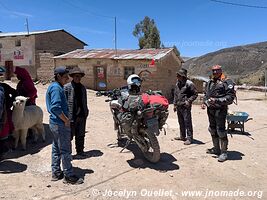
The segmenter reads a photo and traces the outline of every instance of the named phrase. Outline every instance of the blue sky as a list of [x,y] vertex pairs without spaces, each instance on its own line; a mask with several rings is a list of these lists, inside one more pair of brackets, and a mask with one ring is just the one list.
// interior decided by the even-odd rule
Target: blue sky
[[[25,21],[28,17],[30,31],[57,29],[64,29],[83,41],[89,45],[87,48],[114,48],[114,16],[117,16],[117,47],[121,49],[138,49],[138,40],[132,34],[135,25],[147,16],[155,20],[157,26],[160,32],[161,40],[165,46],[171,46],[176,45],[180,51],[182,56],[199,56],[222,48],[258,42],[267,41],[267,8],[263,9],[229,5],[207,0],[134,0],[132,1],[122,0],[28,0],[0,0],[0,31],[5,32],[13,32],[26,31]],[[228,2],[258,6],[267,7],[267,0],[224,0]]]

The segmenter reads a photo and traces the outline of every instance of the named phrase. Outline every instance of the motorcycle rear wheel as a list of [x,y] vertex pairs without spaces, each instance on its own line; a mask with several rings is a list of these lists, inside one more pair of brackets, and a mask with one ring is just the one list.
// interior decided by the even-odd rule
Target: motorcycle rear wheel
[[155,163],[157,163],[160,159],[160,147],[156,136],[155,133],[151,133],[151,132],[144,131],[144,138],[146,141],[149,148],[148,147],[147,151],[143,151],[141,147],[141,149],[145,158],[150,162]]

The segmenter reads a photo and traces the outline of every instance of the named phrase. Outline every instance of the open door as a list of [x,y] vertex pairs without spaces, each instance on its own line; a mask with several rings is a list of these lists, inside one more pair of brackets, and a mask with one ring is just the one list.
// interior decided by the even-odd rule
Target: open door
[[11,78],[13,75],[13,61],[5,61],[5,66],[6,70],[5,75],[6,76],[5,79],[7,80],[11,80]]
[[95,74],[95,90],[100,91],[106,90],[107,88],[107,84],[106,71],[106,67],[102,66],[95,66],[95,70],[94,68]]

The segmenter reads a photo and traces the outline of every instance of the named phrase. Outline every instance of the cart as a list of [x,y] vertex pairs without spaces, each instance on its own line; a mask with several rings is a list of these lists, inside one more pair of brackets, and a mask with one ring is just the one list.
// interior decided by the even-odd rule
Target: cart
[[250,121],[248,120],[252,120],[252,118],[248,118],[249,116],[249,114],[245,112],[242,112],[236,111],[227,115],[227,122],[228,126],[227,130],[229,131],[229,130],[233,131],[237,128],[241,129],[241,132],[244,133],[244,126],[245,122]]

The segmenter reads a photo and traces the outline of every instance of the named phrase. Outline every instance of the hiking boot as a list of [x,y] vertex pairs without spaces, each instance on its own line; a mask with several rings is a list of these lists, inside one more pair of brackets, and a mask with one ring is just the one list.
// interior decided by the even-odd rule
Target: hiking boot
[[206,152],[208,154],[214,154],[219,156],[221,154],[219,149],[218,149],[214,147],[213,148],[207,149]]
[[53,174],[52,175],[51,181],[56,181],[60,180],[64,178],[64,175],[62,171],[61,172]]
[[189,139],[187,139],[184,143],[184,145],[189,145],[193,142]]
[[175,137],[174,140],[177,140],[186,141],[186,138],[182,137]]
[[81,184],[85,181],[83,179],[76,176],[77,175],[74,175],[70,176],[65,176],[63,182],[63,183],[68,184],[68,183],[71,184]]
[[222,153],[218,158],[218,162],[223,162],[227,160],[227,153]]

